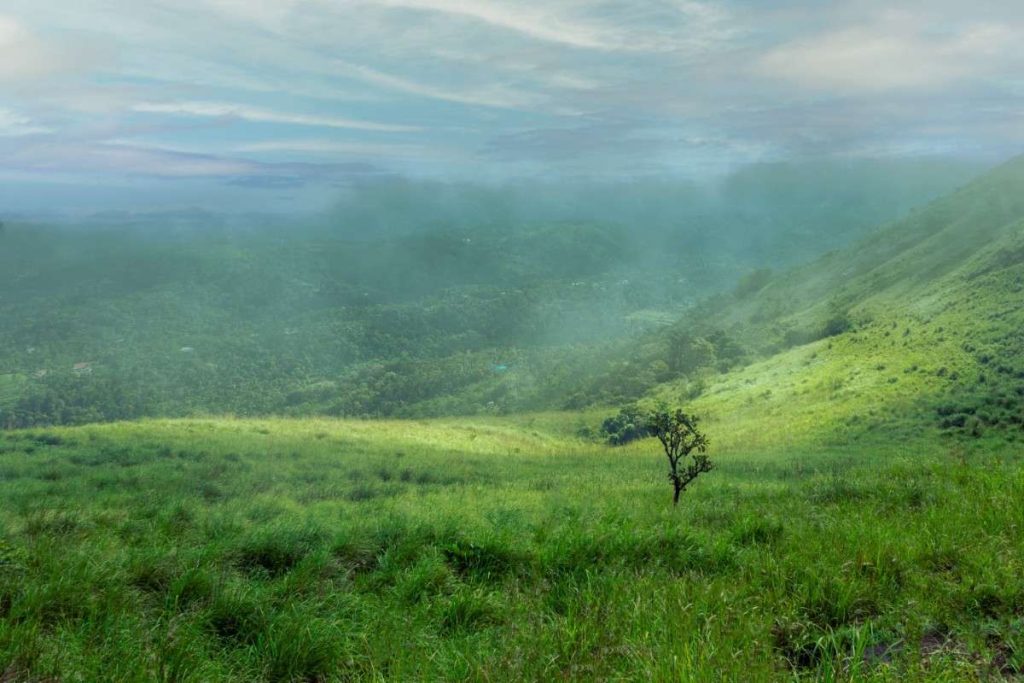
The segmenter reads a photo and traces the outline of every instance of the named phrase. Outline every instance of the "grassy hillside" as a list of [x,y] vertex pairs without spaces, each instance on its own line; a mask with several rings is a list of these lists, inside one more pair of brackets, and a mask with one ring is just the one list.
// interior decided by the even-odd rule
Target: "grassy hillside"
[[[1024,261],[993,268],[993,261],[1002,264],[1005,245],[993,244],[982,255],[933,283],[928,292],[902,302],[894,301],[846,332],[784,351],[731,373],[709,377],[702,395],[692,402],[696,410],[729,420],[732,426],[750,419],[756,432],[764,429],[766,423],[775,425],[768,438],[778,438],[786,432],[826,434],[832,442],[843,442],[876,429],[902,437],[933,432],[979,436],[989,429],[999,430],[1013,443],[1024,435],[1024,301],[1021,297]],[[664,384],[652,393],[658,401],[682,402],[693,392],[689,382]],[[876,299],[855,310],[864,312]]]
[[[1024,426],[1024,191],[1024,159],[1019,159],[852,247],[765,282],[755,291],[714,300],[693,311],[669,332],[660,334],[631,362],[634,368],[650,367],[680,348],[692,358],[699,351],[703,360],[692,364],[682,378],[664,383],[650,393],[648,401],[692,402],[696,409],[738,423],[749,417],[760,431],[773,422],[779,433],[816,431],[841,441],[873,429],[887,429],[908,435],[934,430],[979,435],[987,429],[999,429],[1015,440]],[[728,357],[726,344],[745,350],[746,355]],[[736,369],[724,375],[717,372],[730,364]]]
[[[696,312],[690,320],[705,319],[711,324],[739,331],[746,341],[764,350],[784,342],[787,334],[791,340],[820,332],[835,314],[849,316],[852,322],[867,321],[899,309],[926,315],[940,308],[949,295],[943,290],[965,279],[971,280],[1020,265],[1024,227],[1024,157],[1019,157],[988,173],[955,192],[915,211],[910,217],[886,227],[855,244],[780,275],[766,279],[753,291],[726,299],[717,298]],[[986,299],[991,281],[975,282],[982,300]]]
[[773,680],[796,677],[818,680],[954,680],[1007,676],[1024,671],[1024,654],[1021,513],[1024,479],[1019,458],[993,440],[943,445],[931,440],[873,440],[821,449],[798,426],[785,438],[773,430],[747,444],[724,419],[710,427],[718,469],[700,480],[673,511],[660,455],[650,441],[615,450],[565,436],[577,418],[554,414],[503,420],[414,422],[258,421],[161,421],[7,433],[0,442],[0,672],[9,679],[151,680]]

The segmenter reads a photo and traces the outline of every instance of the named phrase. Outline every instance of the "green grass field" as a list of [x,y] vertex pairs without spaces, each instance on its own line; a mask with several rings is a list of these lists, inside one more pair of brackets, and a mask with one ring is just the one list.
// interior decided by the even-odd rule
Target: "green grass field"
[[506,419],[416,422],[191,420],[141,422],[3,433],[0,447],[0,680],[168,681],[504,680],[991,680],[1024,672],[1024,475],[1017,447],[997,436],[962,441],[933,435],[896,443],[867,433],[852,447],[826,447],[798,438],[746,447],[723,420],[710,426],[718,469],[700,479],[673,510],[662,456],[652,440],[613,450],[568,435],[595,415],[542,414]]

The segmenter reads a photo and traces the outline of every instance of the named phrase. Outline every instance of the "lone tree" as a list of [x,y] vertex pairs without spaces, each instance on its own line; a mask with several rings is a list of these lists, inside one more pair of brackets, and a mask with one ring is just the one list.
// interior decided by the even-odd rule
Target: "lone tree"
[[706,436],[697,429],[699,418],[684,413],[680,408],[674,411],[662,410],[651,412],[646,419],[646,426],[650,434],[657,437],[661,443],[670,465],[668,477],[674,488],[673,505],[678,505],[680,495],[694,479],[701,474],[712,470],[713,466],[706,452],[709,441]]

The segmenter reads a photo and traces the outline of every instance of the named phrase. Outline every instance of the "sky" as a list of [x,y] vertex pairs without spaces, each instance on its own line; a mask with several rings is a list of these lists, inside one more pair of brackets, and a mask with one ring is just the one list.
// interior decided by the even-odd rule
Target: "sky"
[[325,202],[341,188],[376,178],[403,176],[493,182],[519,178],[711,177],[750,163],[811,158],[967,157],[1000,160],[1024,151],[1024,4],[1017,0],[835,0],[67,0],[0,0],[0,213],[71,207],[83,210],[189,205],[213,208],[282,210]]

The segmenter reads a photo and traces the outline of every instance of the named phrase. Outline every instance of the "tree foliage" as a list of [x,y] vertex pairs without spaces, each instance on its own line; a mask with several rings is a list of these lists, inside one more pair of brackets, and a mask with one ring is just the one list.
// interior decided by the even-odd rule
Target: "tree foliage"
[[677,505],[681,493],[701,474],[712,470],[713,466],[706,452],[710,441],[698,428],[699,418],[687,414],[680,409],[674,411],[664,410],[653,411],[646,416],[646,429],[659,440],[669,461],[669,470],[668,477],[674,488],[673,504]]

